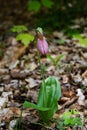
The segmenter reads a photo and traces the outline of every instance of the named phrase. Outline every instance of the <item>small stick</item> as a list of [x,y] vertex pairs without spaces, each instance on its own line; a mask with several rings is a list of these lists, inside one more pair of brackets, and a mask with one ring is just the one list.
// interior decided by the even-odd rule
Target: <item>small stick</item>
[[68,107],[75,102],[78,98],[79,97],[75,97],[71,99],[64,104],[63,105],[59,110],[61,110]]

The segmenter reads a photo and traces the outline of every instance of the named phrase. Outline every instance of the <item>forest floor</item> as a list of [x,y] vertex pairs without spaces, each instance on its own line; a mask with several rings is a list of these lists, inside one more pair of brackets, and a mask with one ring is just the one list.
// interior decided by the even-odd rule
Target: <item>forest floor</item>
[[[32,122],[36,121],[36,123],[39,119],[36,110],[30,109],[23,109],[22,106],[25,100],[30,101],[35,103],[37,102],[37,98],[40,85],[42,81],[40,70],[40,67],[38,63],[38,59],[36,53],[37,49],[32,42],[25,50],[25,47],[21,45],[17,42],[16,41],[15,37],[9,37],[7,41],[4,41],[7,43],[5,48],[4,50],[3,57],[1,57],[0,66],[0,96],[1,94],[0,101],[0,127],[4,130],[9,128],[9,130],[10,130],[13,123],[20,116],[21,110],[22,112],[22,116],[23,120],[27,120],[27,125],[24,126],[28,127],[26,129],[36,129],[36,127],[32,128]],[[55,35],[59,37],[59,35],[61,36],[59,32],[54,32],[53,36],[50,38],[49,43],[49,53],[52,57],[56,58],[58,55],[62,54],[64,55],[60,62],[58,64],[56,68],[56,70],[51,61],[46,58],[47,57],[42,57],[41,60],[44,64],[45,67],[46,65],[46,70],[45,77],[51,76],[56,76],[59,80],[61,85],[62,91],[62,96],[58,103],[59,105],[59,109],[57,112],[54,116],[54,117],[58,117],[62,115],[66,110],[70,110],[74,109],[78,111],[80,115],[79,116],[83,119],[84,117],[84,126],[86,130],[87,128],[87,118],[86,120],[87,114],[87,63],[87,48],[83,47],[80,47],[77,42],[77,41],[70,40],[66,38],[64,44],[58,44],[55,38]],[[80,95],[77,95],[78,91],[82,91]],[[82,96],[82,100],[81,95],[85,96],[84,101]],[[56,129],[54,124],[53,127],[52,129]],[[80,101],[78,100],[80,97]],[[70,129],[70,127],[66,129]],[[64,37],[63,35],[62,38]]]
[[[63,130],[63,128],[58,128],[59,124],[53,121],[51,121],[51,125],[50,126],[46,124],[41,123],[37,111],[31,108],[25,110],[22,106],[25,100],[35,103],[37,102],[38,93],[40,86],[42,82],[42,79],[40,71],[40,67],[38,63],[38,58],[36,54],[37,50],[36,45],[35,47],[33,42],[26,48],[21,44],[17,42],[15,36],[11,35],[11,32],[8,36],[7,30],[15,23],[15,21],[11,19],[14,18],[8,15],[7,16],[4,20],[0,14],[2,24],[0,26],[0,32],[1,34],[0,39],[3,44],[4,45],[0,44],[0,49],[2,49],[3,53],[0,57],[0,130],[12,130],[18,119],[22,120],[20,121],[21,125],[19,125],[17,129],[15,127],[15,130],[43,130],[47,129],[52,130]],[[87,48],[79,45],[77,40],[75,40],[71,39],[62,32],[56,31],[54,31],[51,35],[47,35],[47,39],[49,44],[49,53],[52,57],[56,58],[58,55],[62,54],[64,55],[62,59],[57,63],[56,70],[52,63],[47,57],[43,56],[42,55],[41,60],[46,68],[45,78],[46,78],[50,76],[55,76],[60,81],[62,93],[62,96],[58,103],[58,111],[54,114],[53,118],[58,118],[62,116],[64,112],[65,112],[69,110],[75,110],[79,112],[78,117],[81,118],[82,122],[83,122],[83,126],[78,126],[72,127],[69,125],[65,127],[64,125],[64,130],[87,130]],[[83,33],[85,29],[85,35],[87,35],[87,30],[86,26],[83,30]],[[12,15],[16,13],[16,8],[15,11],[11,14],[9,15]],[[63,40],[63,43],[61,44],[60,45],[60,41]],[[20,116],[22,112],[22,119],[20,119]],[[8,19],[8,17],[10,19],[10,23]],[[23,24],[21,23],[19,22],[19,24]],[[27,16],[26,14],[25,17]],[[18,19],[19,15],[17,18]]]

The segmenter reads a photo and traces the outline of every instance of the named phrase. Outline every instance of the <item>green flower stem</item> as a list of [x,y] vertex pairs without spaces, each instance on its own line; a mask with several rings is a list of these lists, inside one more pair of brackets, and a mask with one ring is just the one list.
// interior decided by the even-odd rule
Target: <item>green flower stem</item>
[[47,105],[45,98],[46,100],[46,90],[45,79],[44,75],[45,75],[44,67],[41,61],[41,56],[39,52],[37,52],[38,57],[38,61],[40,65],[41,74],[42,76],[42,80],[44,84],[43,86],[44,86],[43,90],[44,89],[43,97],[44,95],[44,100],[43,103],[45,108]]
[[42,78],[43,82],[45,80],[44,75],[44,68],[41,62],[41,56],[39,52],[38,53],[38,60],[40,67]]

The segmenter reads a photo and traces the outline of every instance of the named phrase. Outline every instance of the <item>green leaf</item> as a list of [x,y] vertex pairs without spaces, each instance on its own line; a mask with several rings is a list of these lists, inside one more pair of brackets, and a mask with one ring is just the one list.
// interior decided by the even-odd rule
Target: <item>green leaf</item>
[[55,60],[51,55],[47,55],[47,58],[54,64],[55,64]]
[[59,81],[56,79],[58,78],[56,78],[52,76],[53,77],[49,77],[44,81],[43,82],[40,88],[39,95],[38,93],[38,98],[37,105],[34,104],[29,102],[25,101],[23,106],[29,108],[27,107],[31,107],[38,110],[41,117],[44,122],[46,122],[51,119],[53,115],[56,111],[58,108],[58,101],[61,96],[61,90]]
[[65,126],[70,125],[70,124],[72,121],[70,117],[69,117],[65,119],[64,124]]
[[80,113],[74,109],[71,110],[72,115],[76,115]]
[[[38,99],[38,105],[43,106],[44,106],[44,105],[45,104],[45,106],[47,106],[49,107],[50,105],[50,108],[53,103],[53,101],[58,101],[61,96],[61,89],[60,84],[56,77],[52,76],[48,77],[45,81],[45,83],[43,82],[40,88]],[[45,99],[46,102],[44,103],[43,103],[42,100],[43,99],[44,101],[43,96],[45,95],[46,96]],[[47,104],[45,103],[47,102]]]
[[15,32],[19,33],[23,31],[28,31],[28,28],[26,26],[22,25],[15,25],[17,26],[13,26],[10,30],[13,32]]
[[63,115],[62,117],[65,121],[68,117],[69,119],[71,115],[72,115],[70,111],[66,111]]
[[71,126],[72,127],[78,125],[78,126],[82,126],[82,122],[80,117],[69,117],[64,120],[64,125],[67,126]]
[[58,130],[65,130],[63,121],[61,120],[57,120],[56,122],[56,126]]
[[57,65],[59,61],[63,58],[63,56],[65,55],[61,54],[59,55],[55,58],[54,59],[51,55],[47,55],[47,58],[51,60],[51,61],[54,65],[55,67]]
[[59,61],[63,58],[64,54],[61,54],[57,56],[56,61],[56,65],[57,65]]
[[30,34],[24,33],[17,35],[16,40],[20,41],[26,46],[31,42],[34,40],[34,36]]
[[56,126],[58,130],[65,130],[64,126],[63,125],[63,121],[58,120],[57,122],[57,126]]
[[80,34],[77,34],[73,35],[73,38],[80,39],[82,38]]
[[36,109],[42,111],[47,111],[51,108],[39,107],[38,105],[31,103],[27,101],[25,101],[23,105],[23,107]]
[[75,125],[82,126],[83,125],[82,121],[80,117],[75,117],[77,118],[74,118]]
[[50,0],[42,0],[42,3],[45,7],[50,8],[53,6],[54,2],[53,2]]
[[77,35],[73,35],[73,38],[78,39],[80,44],[85,46],[86,48],[87,46],[87,38],[83,38],[80,34],[75,34]]
[[38,101],[37,102],[38,106],[42,107],[51,108],[49,111],[43,112],[41,111],[39,112],[43,120],[46,121],[50,119],[57,110],[58,108],[58,103],[57,102],[61,96],[61,90],[59,81],[54,77],[53,76],[48,78],[45,80],[45,83],[43,82],[40,89],[38,97]]
[[29,1],[28,4],[28,9],[30,10],[34,10],[32,11],[38,12],[39,11],[41,6],[39,1],[35,0],[31,0],[33,1]]

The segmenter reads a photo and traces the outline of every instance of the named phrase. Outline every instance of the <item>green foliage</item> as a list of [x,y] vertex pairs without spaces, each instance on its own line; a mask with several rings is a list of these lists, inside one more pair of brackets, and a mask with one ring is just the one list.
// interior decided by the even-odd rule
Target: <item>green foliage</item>
[[64,125],[67,126],[73,126],[71,127],[78,125],[78,126],[82,126],[82,122],[80,117],[74,117],[79,114],[76,110],[70,110],[72,111],[67,111],[63,114],[62,118],[64,121]]
[[66,127],[70,126],[71,127],[78,126],[82,126],[83,125],[82,121],[80,117],[75,117],[79,115],[79,112],[73,109],[71,111],[67,111],[62,115],[63,116],[57,119],[55,119],[57,129],[60,130],[66,130]]
[[13,32],[15,32],[19,34],[16,36],[16,40],[19,41],[20,41],[26,46],[31,42],[34,40],[34,36],[28,33],[22,33],[29,30],[28,29],[26,26],[22,25],[15,25],[17,26],[13,26],[10,30]]
[[23,34],[18,34],[16,38],[17,41],[20,41],[26,46],[31,42],[34,40],[34,36],[30,34],[26,33],[21,33]]
[[82,37],[80,34],[75,34],[77,35],[73,35],[73,38],[77,39],[77,41],[78,39],[80,44],[85,46],[86,48],[87,46],[87,38]]
[[[85,25],[85,21],[87,22],[86,14],[87,10],[87,4],[86,0],[81,1],[75,0],[71,1],[69,0],[63,1],[65,0],[58,0],[58,1],[56,0],[29,0],[28,4],[28,8],[30,11],[30,9],[34,11],[35,10],[39,12],[36,16],[37,20],[35,20],[35,24],[34,27],[41,26],[46,29],[48,29],[52,31],[53,30],[65,30],[63,29],[67,30],[67,28],[74,24],[74,19],[78,19],[76,20],[81,21],[79,20],[83,21],[80,19],[84,19],[84,21],[83,23],[82,21],[79,27],[78,25],[78,28],[83,28],[83,26]],[[38,3],[36,7],[35,1]],[[80,22],[77,22],[79,23],[75,23],[79,25]],[[75,26],[72,30],[76,29]],[[32,7],[32,3],[34,4]],[[33,8],[38,8],[36,9]],[[45,6],[45,10],[44,8]],[[40,10],[41,9],[43,10]],[[83,24],[84,23],[84,25]]]
[[42,84],[40,88],[40,90],[38,96],[37,105],[34,104],[29,102],[25,101],[23,106],[29,108],[27,107],[31,107],[38,110],[41,117],[44,122],[46,122],[50,120],[55,112],[57,111],[58,107],[58,103],[57,103],[59,99],[61,96],[61,90],[59,81],[54,77],[52,76],[53,77],[48,77]]
[[78,117],[74,118],[73,117],[69,118],[66,118],[64,122],[64,125],[67,126],[73,126],[71,127],[78,125],[82,125],[81,119]]
[[13,26],[10,30],[15,33],[19,33],[24,31],[28,31],[28,28],[26,26],[22,25],[15,25],[17,26]]
[[29,11],[30,10],[34,10],[32,11],[38,12],[39,11],[41,6],[39,1],[35,0],[31,0],[33,1],[29,1],[27,6],[28,6]]
[[79,34],[81,30],[79,29],[80,30],[75,29],[71,29],[70,26],[68,28],[64,30],[64,33],[70,37],[71,38],[73,38],[73,35],[78,35]]
[[41,107],[35,104],[31,103],[27,101],[25,101],[23,106],[27,108],[30,107],[34,109],[36,109],[40,111],[47,111],[51,109],[49,108]]
[[50,0],[40,0],[42,1],[35,0],[31,0],[33,1],[29,1],[27,5],[28,9],[28,10],[32,11],[32,10],[36,12],[38,12],[43,4],[44,7],[51,8],[54,2],[53,2]]
[[51,8],[53,6],[54,2],[50,0],[41,0],[43,5],[44,6],[48,8]]
[[22,121],[22,113],[21,111],[19,118],[17,120],[16,124],[13,129],[14,130],[25,130],[25,127]]
[[65,130],[63,121],[58,119],[56,121],[56,126],[58,130]]
[[55,58],[54,59],[51,55],[47,55],[47,58],[52,62],[54,66],[57,66],[60,61],[63,57],[65,55],[61,54],[59,55]]

